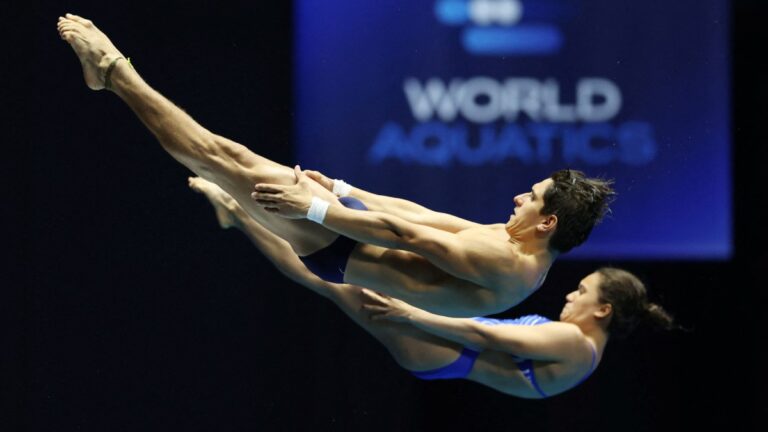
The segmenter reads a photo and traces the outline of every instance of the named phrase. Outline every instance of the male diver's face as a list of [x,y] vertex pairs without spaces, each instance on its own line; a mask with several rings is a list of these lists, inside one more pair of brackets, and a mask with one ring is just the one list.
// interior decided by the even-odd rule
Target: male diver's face
[[601,305],[599,300],[600,292],[600,286],[602,282],[602,277],[598,272],[594,272],[581,280],[576,290],[566,295],[566,302],[560,314],[560,320],[566,322],[580,321],[587,317],[599,309]]
[[514,199],[515,206],[514,211],[506,225],[506,231],[512,235],[521,230],[538,224],[543,221],[543,217],[540,212],[544,205],[543,197],[545,192],[555,183],[550,177],[535,184],[531,187],[531,191],[517,195]]

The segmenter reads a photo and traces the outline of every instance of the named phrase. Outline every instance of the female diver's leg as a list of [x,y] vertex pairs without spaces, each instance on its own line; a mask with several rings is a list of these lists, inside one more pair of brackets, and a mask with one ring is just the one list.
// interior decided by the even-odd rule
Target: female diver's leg
[[[278,164],[251,152],[246,147],[208,131],[182,110],[149,86],[125,59],[108,38],[90,21],[68,13],[66,18],[60,17],[58,26],[61,37],[71,44],[82,64],[86,83],[91,89],[98,90],[105,88],[106,72],[110,69],[110,87],[134,112],[144,124],[156,137],[167,152],[198,175],[219,185],[238,201],[243,209],[263,226],[288,241],[298,255],[307,255],[330,244],[338,236],[322,227],[307,220],[288,220],[266,212],[249,197],[256,183],[294,184],[295,177],[292,169]],[[315,185],[314,194],[332,203],[336,198],[332,193],[319,185]]]
[[235,227],[241,230],[252,242],[281,272],[294,281],[331,300],[354,321],[382,343],[400,365],[409,370],[428,370],[444,366],[457,359],[462,349],[460,345],[430,334],[408,324],[385,321],[371,321],[361,307],[362,303],[359,287],[346,284],[336,284],[322,280],[313,273],[309,271],[291,250],[289,244],[263,227],[243,210],[234,199],[216,185],[201,178],[189,178],[189,184],[192,189],[205,195],[214,207],[219,224],[224,228]]

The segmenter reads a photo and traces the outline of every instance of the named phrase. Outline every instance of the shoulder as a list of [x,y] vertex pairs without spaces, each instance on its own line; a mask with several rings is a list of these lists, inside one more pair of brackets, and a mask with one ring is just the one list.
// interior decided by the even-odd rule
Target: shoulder
[[560,347],[566,355],[564,357],[570,359],[577,359],[582,357],[582,355],[588,353],[590,345],[586,337],[579,327],[574,324],[561,322],[549,322],[551,323],[542,324],[536,327],[541,329],[543,337],[547,338]]
[[586,341],[586,338],[578,326],[575,324],[557,321],[551,321],[546,323],[540,324],[538,327],[546,330],[552,332],[556,332],[566,337],[572,338],[579,341]]
[[487,224],[479,225],[483,227],[484,227],[488,229],[503,231],[505,231],[505,224],[503,223],[497,223],[493,224]]
[[498,246],[504,249],[499,251],[503,258],[502,274],[512,279],[516,282],[531,286],[535,285],[541,278],[543,269],[539,260],[534,256],[523,253],[515,245],[505,242],[505,244]]

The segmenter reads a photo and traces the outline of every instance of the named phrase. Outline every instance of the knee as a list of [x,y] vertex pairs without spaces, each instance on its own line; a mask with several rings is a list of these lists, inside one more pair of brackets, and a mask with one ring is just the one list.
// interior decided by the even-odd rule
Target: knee
[[208,159],[215,160],[222,164],[237,165],[244,166],[244,154],[248,149],[224,137],[212,133],[202,138],[199,147],[200,151],[205,154]]

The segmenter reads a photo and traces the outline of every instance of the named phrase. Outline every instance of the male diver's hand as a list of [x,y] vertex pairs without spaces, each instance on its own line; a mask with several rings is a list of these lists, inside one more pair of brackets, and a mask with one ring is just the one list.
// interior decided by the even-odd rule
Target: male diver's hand
[[333,192],[333,185],[334,187],[333,179],[329,178],[323,174],[318,171],[310,170],[303,170],[304,174],[308,177],[316,182],[329,191]]
[[414,312],[419,311],[416,308],[402,301],[362,287],[361,294],[363,303],[362,308],[369,312],[370,319],[374,321],[379,320],[386,320],[396,322],[409,322]]
[[310,182],[313,182],[301,170],[297,164],[294,169],[296,180],[295,185],[260,184],[256,184],[251,197],[253,199],[267,211],[289,219],[301,219],[305,218],[310,207],[313,195],[310,189]]

